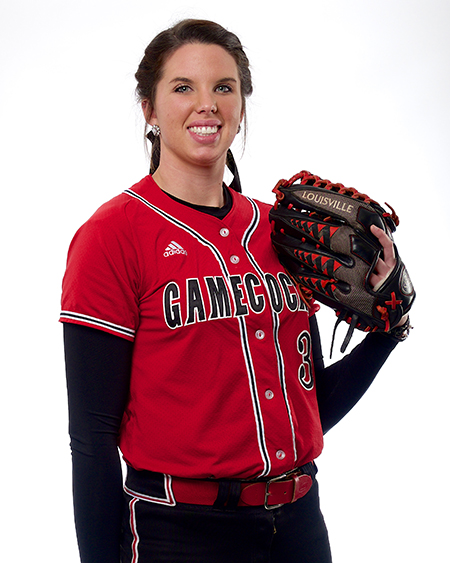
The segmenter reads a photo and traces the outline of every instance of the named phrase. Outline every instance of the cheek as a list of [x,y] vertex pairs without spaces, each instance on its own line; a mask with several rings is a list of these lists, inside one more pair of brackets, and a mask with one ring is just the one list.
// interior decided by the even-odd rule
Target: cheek
[[235,103],[230,103],[224,111],[226,111],[228,119],[234,121],[238,123],[241,121],[243,115],[243,111],[242,104],[234,102]]
[[177,124],[182,125],[189,116],[193,113],[192,104],[187,100],[180,100],[175,103],[165,104],[161,107],[161,112],[166,122],[175,126]]

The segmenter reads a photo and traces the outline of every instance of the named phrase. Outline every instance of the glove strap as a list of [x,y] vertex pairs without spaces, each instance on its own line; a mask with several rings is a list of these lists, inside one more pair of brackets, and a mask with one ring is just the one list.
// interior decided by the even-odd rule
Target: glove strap
[[401,342],[405,340],[409,335],[411,329],[413,328],[410,323],[410,320],[409,315],[407,319],[405,322],[402,326],[398,326],[392,329],[387,333],[386,334],[392,337]]
[[346,336],[340,349],[341,353],[344,353],[348,345],[353,334],[355,328],[358,321],[358,317],[355,313],[353,316],[352,314],[351,322],[348,330]]
[[[358,315],[353,314],[351,318],[350,326],[349,327],[344,340],[342,344],[340,349],[341,353],[344,353],[350,341],[358,321]],[[330,358],[331,360],[334,343],[335,336],[337,327],[341,321],[346,318],[346,311],[341,311],[335,324],[332,336],[331,346],[330,353]]]
[[337,327],[344,318],[345,316],[345,311],[341,311],[336,322],[333,330],[331,343],[330,354],[330,359],[332,358],[332,354],[334,343],[336,331]]

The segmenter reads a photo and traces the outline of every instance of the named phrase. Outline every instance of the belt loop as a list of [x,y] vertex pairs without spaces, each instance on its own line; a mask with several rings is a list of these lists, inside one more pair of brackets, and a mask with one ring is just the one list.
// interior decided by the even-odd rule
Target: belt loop
[[221,509],[225,508],[228,509],[233,510],[237,508],[241,493],[241,485],[240,481],[231,481],[219,480],[219,487],[217,497],[212,507],[216,509]]
[[217,497],[213,505],[213,508],[220,509],[224,508],[227,502],[227,501],[229,494],[229,482],[225,481],[219,481],[219,487]]
[[237,508],[241,493],[241,482],[237,481],[230,482],[229,496],[227,504],[227,508],[231,510],[235,510]]
[[312,461],[300,467],[301,471],[305,474],[307,474],[314,478],[318,471],[318,470],[317,466],[314,461]]

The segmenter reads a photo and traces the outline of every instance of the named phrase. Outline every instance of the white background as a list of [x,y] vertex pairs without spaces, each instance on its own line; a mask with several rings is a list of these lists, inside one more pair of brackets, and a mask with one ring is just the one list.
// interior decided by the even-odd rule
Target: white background
[[[319,460],[322,507],[329,529],[335,563],[450,561],[448,545],[449,514],[448,391],[448,284],[450,113],[450,3],[446,0],[285,0],[263,3],[197,1],[85,0],[3,0],[0,10],[1,103],[0,120],[2,365],[1,369],[2,491],[2,560],[75,563],[78,559],[72,518],[70,460],[61,326],[58,322],[60,290],[67,249],[75,230],[104,202],[145,176],[148,167],[142,143],[143,121],[134,99],[134,74],[146,45],[157,32],[185,16],[214,19],[240,36],[252,64],[255,92],[249,104],[249,135],[243,158],[240,143],[234,148],[245,193],[271,203],[276,182],[303,169],[363,191],[395,208],[402,221],[395,239],[419,295],[411,315],[415,328],[409,340],[398,346],[364,399],[326,438],[325,450]],[[335,314],[323,307],[319,316],[324,349],[327,354]]]

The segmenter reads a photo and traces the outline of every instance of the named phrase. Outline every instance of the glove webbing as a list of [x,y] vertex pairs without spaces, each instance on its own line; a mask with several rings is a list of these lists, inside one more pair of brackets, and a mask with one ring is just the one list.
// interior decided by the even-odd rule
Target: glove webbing
[[[279,187],[289,187],[299,180],[301,185],[309,185],[314,187],[318,187],[346,195],[355,199],[361,200],[376,207],[381,208],[378,202],[366,195],[358,191],[354,188],[345,187],[342,183],[333,183],[309,172],[304,170],[292,176],[289,180],[281,179],[272,191],[277,195],[277,202],[284,198],[284,194],[278,190]],[[399,223],[399,219],[393,208],[386,202],[385,203],[392,213],[383,212],[382,214],[391,224],[391,230],[394,232]]]

